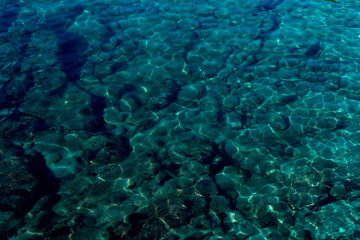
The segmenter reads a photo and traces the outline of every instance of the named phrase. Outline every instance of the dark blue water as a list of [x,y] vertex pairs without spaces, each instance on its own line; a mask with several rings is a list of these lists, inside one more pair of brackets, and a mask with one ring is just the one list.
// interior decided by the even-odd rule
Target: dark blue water
[[55,239],[195,240],[240,239],[360,239],[359,211],[360,203],[360,117],[360,77],[358,68],[360,56],[360,5],[350,1],[299,1],[232,0],[218,1],[135,0],[55,1],[5,0],[0,5],[0,239],[22,240]]

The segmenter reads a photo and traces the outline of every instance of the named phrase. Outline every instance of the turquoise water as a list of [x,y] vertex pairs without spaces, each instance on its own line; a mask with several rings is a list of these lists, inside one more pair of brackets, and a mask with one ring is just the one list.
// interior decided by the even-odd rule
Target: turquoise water
[[360,207],[360,116],[360,76],[358,67],[360,56],[360,5],[356,2],[338,0],[334,1],[196,0],[106,0],[86,1],[5,0],[0,3],[0,239],[22,240],[55,239],[195,240],[236,239],[360,239],[359,211]]

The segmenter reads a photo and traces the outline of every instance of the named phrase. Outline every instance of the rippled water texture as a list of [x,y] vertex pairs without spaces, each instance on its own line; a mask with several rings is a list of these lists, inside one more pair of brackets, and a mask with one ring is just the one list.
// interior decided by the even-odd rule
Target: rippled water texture
[[0,3],[0,239],[22,240],[105,239],[145,240],[288,239],[359,239],[360,174],[360,76],[358,67],[360,56],[360,4],[350,1],[240,0],[108,0],[86,1],[7,0]]

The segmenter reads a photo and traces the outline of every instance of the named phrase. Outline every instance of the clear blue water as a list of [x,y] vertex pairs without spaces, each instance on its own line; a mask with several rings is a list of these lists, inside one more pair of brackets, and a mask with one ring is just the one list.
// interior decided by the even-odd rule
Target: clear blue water
[[349,1],[317,1],[209,0],[205,1],[147,0],[46,1],[7,0],[0,3],[0,239],[24,240],[55,239],[193,240],[238,239],[360,239],[359,211],[360,207],[360,124],[360,77],[358,68],[360,56],[360,4]]

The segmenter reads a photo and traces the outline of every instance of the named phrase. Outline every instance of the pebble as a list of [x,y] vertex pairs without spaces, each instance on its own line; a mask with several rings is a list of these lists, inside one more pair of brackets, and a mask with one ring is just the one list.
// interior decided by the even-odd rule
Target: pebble
[[50,154],[45,155],[45,161],[48,163],[55,163],[59,161],[59,159],[60,161],[62,157],[58,154],[54,153],[50,153]]
[[93,64],[98,64],[104,61],[104,59],[98,56],[93,56],[95,55],[91,56],[88,58],[89,62],[91,62]]

